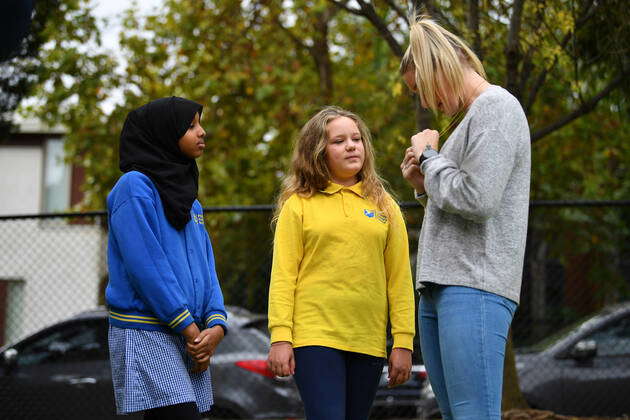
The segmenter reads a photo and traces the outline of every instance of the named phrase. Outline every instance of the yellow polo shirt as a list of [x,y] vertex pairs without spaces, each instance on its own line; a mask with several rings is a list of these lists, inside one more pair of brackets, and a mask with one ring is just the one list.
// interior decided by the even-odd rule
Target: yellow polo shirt
[[272,342],[289,341],[296,347],[313,345],[324,346],[386,358],[386,328],[389,319],[394,341],[393,346],[413,350],[413,339],[415,331],[415,312],[406,227],[399,208],[392,199],[392,222],[372,202],[363,197],[360,182],[348,188],[331,182],[326,189],[306,198],[294,194],[283,204],[276,227],[269,299],[269,326]]

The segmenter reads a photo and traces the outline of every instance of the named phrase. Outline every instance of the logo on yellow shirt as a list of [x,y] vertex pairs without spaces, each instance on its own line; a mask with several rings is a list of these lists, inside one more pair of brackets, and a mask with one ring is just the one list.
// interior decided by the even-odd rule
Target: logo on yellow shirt
[[383,223],[387,223],[387,217],[385,213],[380,211],[364,209],[364,215],[368,217],[369,218],[374,218],[379,221]]

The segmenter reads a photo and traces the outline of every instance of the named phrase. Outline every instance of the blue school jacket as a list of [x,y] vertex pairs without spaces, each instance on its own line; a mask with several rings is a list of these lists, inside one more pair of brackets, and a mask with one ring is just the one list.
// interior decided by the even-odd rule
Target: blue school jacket
[[158,191],[149,177],[137,171],[130,171],[120,178],[107,198],[109,227],[108,250],[109,281],[106,291],[106,299],[110,312],[109,320],[111,325],[118,327],[179,333],[193,322],[206,327],[220,325],[227,329],[227,320],[222,293],[216,274],[212,246],[203,221],[203,211],[200,203],[195,199],[191,211],[191,219],[181,232],[172,227],[166,218]]

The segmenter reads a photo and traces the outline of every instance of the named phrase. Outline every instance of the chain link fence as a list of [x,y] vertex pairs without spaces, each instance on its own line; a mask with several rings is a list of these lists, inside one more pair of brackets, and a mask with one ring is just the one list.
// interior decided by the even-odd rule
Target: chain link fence
[[[630,380],[630,202],[537,202],[531,208],[522,297],[512,328],[520,385],[530,406],[574,415],[611,415],[630,414],[627,396]],[[106,340],[107,320],[103,306],[106,274],[107,217],[102,211],[80,214],[0,217],[0,341],[3,346],[0,361],[0,418],[50,419],[57,418],[115,418]],[[271,206],[210,208],[206,209],[205,222],[213,242],[218,272],[229,313],[231,329],[213,359],[212,368],[215,407],[209,418],[299,418],[304,416],[294,381],[275,379],[265,367],[268,339],[265,314],[272,257],[272,235],[269,223]],[[413,378],[405,385],[391,390],[385,387],[386,371],[375,401],[372,418],[419,418],[435,414],[435,406],[419,349],[415,352]],[[414,266],[422,209],[408,202],[404,207],[408,226],[411,260]],[[603,308],[608,312],[584,322]]]

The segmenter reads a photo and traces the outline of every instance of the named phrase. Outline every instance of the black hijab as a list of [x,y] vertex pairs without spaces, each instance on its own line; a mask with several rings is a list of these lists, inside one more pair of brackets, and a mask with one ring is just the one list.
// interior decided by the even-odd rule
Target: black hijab
[[152,101],[130,112],[127,117],[122,130],[120,140],[120,170],[124,173],[135,170],[141,172],[151,179],[159,192],[167,219],[176,230],[181,230],[191,218],[190,211],[198,192],[198,170],[195,160],[187,157],[179,150],[178,141],[187,131],[197,112],[201,118],[203,106],[187,99],[173,96]]

